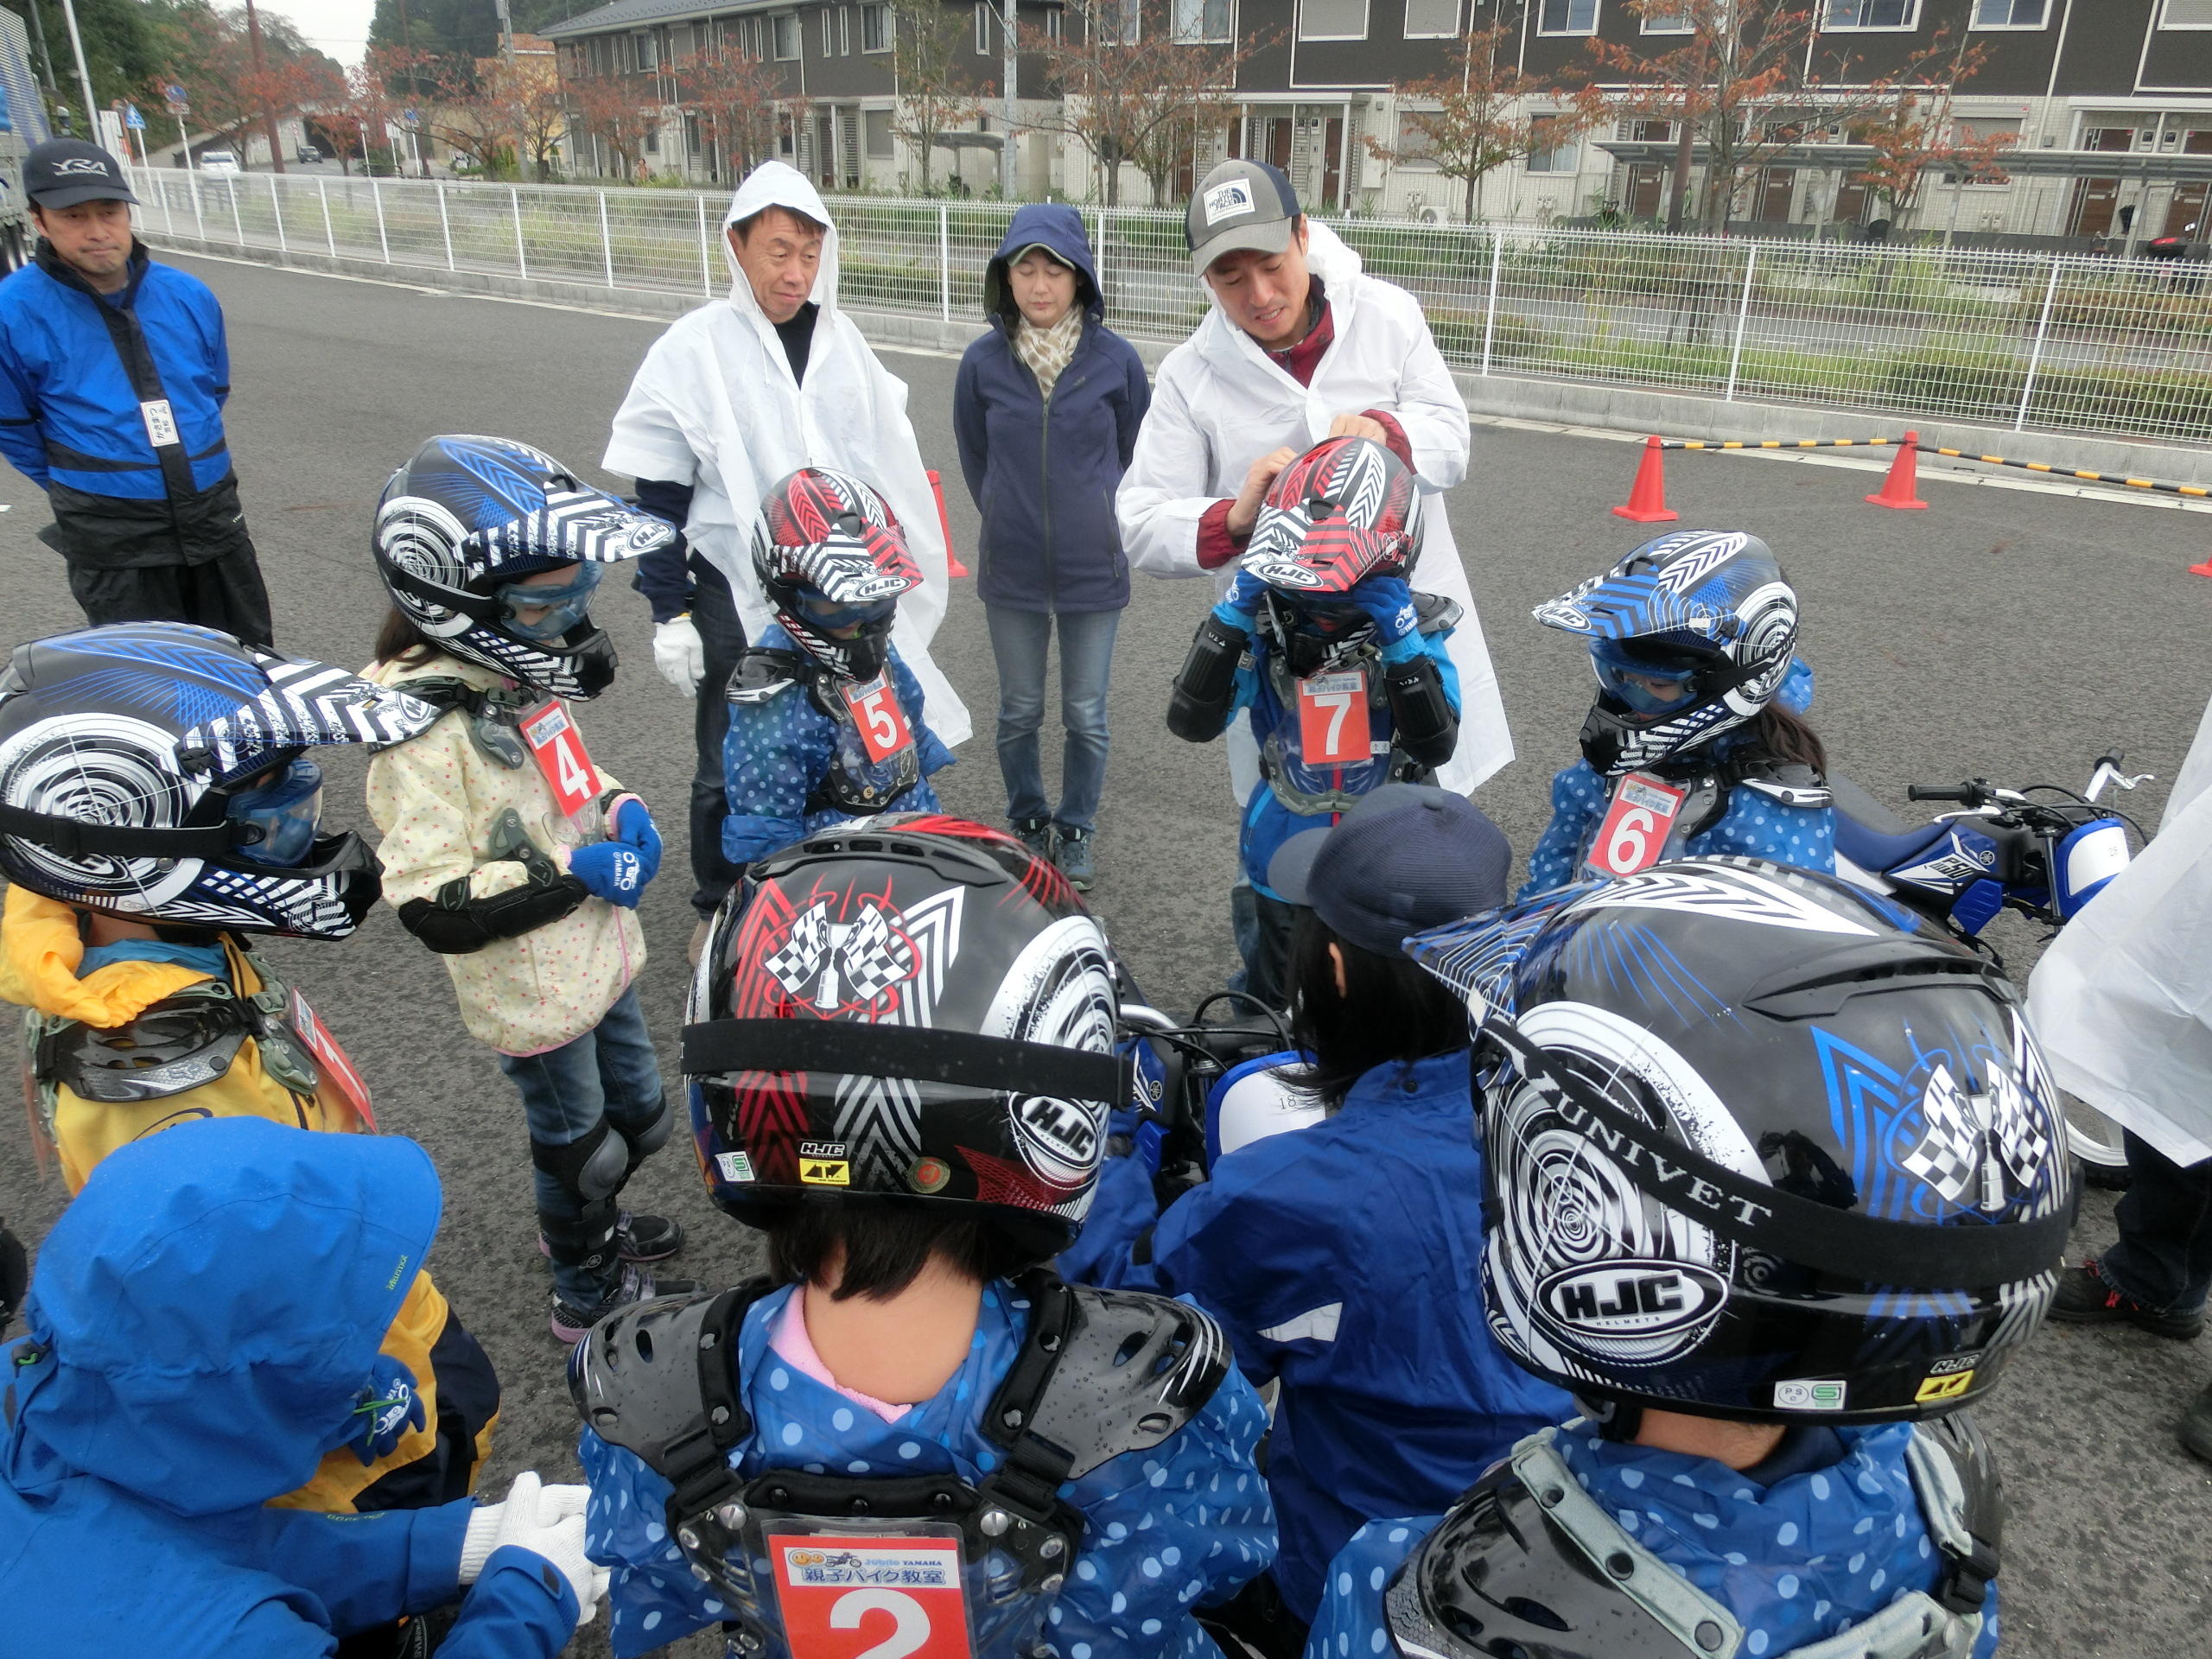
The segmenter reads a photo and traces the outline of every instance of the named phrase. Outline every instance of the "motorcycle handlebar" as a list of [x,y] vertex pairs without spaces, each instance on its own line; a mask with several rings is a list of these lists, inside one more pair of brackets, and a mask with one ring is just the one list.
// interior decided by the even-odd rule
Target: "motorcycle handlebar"
[[1986,798],[1986,791],[1978,785],[1942,786],[1913,785],[1907,787],[1907,798],[1915,801],[1953,802],[1967,804],[1979,804]]

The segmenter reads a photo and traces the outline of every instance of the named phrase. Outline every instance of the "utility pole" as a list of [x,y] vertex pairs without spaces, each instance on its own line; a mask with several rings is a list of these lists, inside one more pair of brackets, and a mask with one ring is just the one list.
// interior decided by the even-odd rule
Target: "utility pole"
[[57,89],[42,21],[42,5],[39,0],[28,0],[32,30],[42,67],[42,83],[49,92],[57,92]]
[[[245,0],[252,62],[257,80],[261,82],[265,94],[267,84],[262,37],[254,0]],[[272,169],[280,174],[285,171],[274,111],[264,106],[262,120],[270,152]]]
[[74,54],[79,83],[85,99],[87,141],[98,143],[100,136],[97,116],[97,106],[88,71],[77,18],[73,0],[62,0],[64,13]]
[[996,9],[1001,29],[1003,57],[1003,140],[1001,150],[1001,188],[1002,199],[1013,200],[1016,194],[1015,111],[1017,70],[1017,0],[1001,0]]

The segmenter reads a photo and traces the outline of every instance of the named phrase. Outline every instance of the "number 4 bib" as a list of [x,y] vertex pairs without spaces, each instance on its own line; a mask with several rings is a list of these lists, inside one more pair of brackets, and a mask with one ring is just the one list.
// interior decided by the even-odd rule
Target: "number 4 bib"
[[1659,861],[1689,791],[1672,786],[1649,772],[1634,772],[1620,779],[1609,810],[1599,828],[1586,862],[1587,869],[1598,876],[1625,876],[1646,869]]
[[771,1533],[767,1538],[778,1600],[790,1653],[809,1659],[970,1659],[973,1652],[963,1585],[961,1549],[957,1537]]
[[524,741],[554,792],[563,813],[573,817],[590,806],[599,795],[598,777],[565,706],[557,700],[549,700],[523,712],[518,723]]

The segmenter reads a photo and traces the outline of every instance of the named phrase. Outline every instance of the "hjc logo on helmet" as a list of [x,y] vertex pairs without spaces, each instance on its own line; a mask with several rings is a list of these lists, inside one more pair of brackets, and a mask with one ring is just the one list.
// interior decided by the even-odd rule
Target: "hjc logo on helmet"
[[1716,1274],[1677,1262],[1616,1260],[1551,1274],[1538,1287],[1538,1304],[1550,1321],[1582,1333],[1614,1337],[1654,1337],[1695,1326],[1720,1308],[1726,1300],[1726,1283]]

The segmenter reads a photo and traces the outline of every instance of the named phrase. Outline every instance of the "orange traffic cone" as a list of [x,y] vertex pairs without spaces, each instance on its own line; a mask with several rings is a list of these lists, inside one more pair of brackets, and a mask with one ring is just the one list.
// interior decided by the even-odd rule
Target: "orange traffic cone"
[[969,577],[972,573],[958,558],[953,546],[945,499],[939,474],[936,470],[929,470],[926,474],[933,493],[946,551],[949,578],[957,579]]
[[1663,499],[1662,441],[1656,435],[1647,438],[1628,503],[1610,509],[1613,514],[1640,524],[1677,520],[1681,515],[1668,509]]
[[1907,431],[1904,436],[1881,491],[1864,499],[1870,504],[1897,510],[1925,510],[1929,505],[1916,497],[1917,432]]
[[2204,562],[2189,568],[2190,573],[2212,579],[2212,558],[2209,558]]

